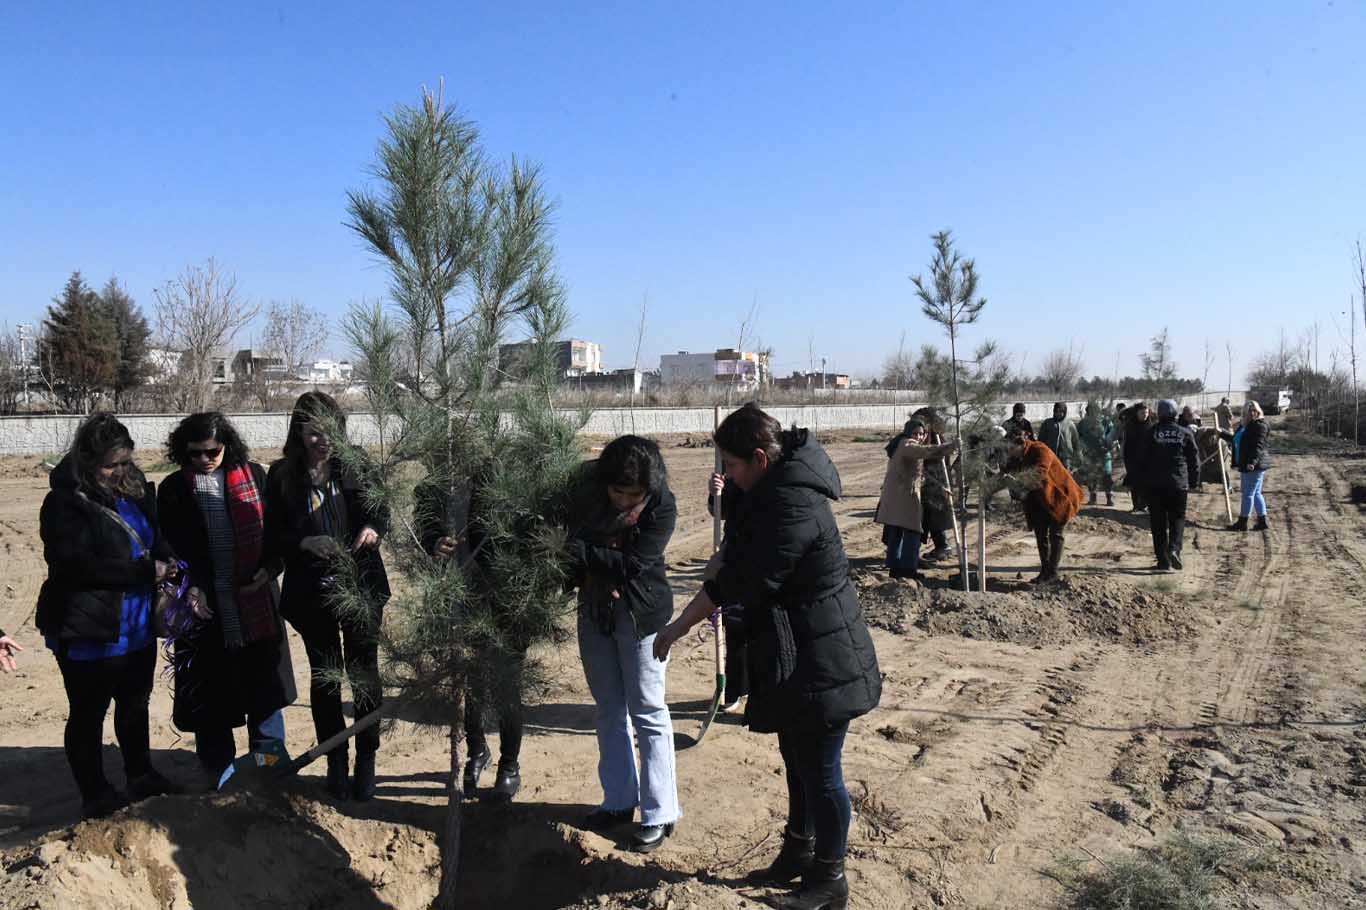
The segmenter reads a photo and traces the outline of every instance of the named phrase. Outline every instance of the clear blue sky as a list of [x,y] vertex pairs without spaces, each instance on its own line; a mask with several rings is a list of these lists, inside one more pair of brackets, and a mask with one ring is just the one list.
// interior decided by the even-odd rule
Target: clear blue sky
[[343,224],[345,190],[363,185],[385,112],[444,75],[447,96],[480,125],[489,151],[539,160],[558,208],[558,249],[579,336],[602,342],[609,366],[629,365],[637,304],[649,292],[648,355],[733,344],[739,321],[757,296],[760,333],[782,371],[805,367],[809,336],[834,369],[872,374],[906,330],[909,344],[941,340],[917,309],[907,276],[925,269],[931,231],[948,226],[979,265],[989,305],[970,338],[996,337],[1031,368],[1053,347],[1083,345],[1090,373],[1137,373],[1137,354],[1152,331],[1170,325],[1183,374],[1198,375],[1206,336],[1221,350],[1210,381],[1224,382],[1223,338],[1233,337],[1237,370],[1283,326],[1292,334],[1319,319],[1325,363],[1353,285],[1349,247],[1366,229],[1366,4],[1338,3],[787,3],[205,4],[67,4],[17,1],[0,16],[0,317],[10,323],[36,318],[73,268],[97,285],[116,273],[150,314],[153,289],[191,263],[216,255],[255,299],[296,297],[331,313],[384,290],[386,277]]

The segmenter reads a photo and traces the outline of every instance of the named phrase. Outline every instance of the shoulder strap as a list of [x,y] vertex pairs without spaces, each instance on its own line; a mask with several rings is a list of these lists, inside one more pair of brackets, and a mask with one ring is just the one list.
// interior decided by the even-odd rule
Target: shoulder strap
[[78,491],[77,495],[115,521],[134,539],[139,543],[145,553],[149,553],[151,548],[141,535],[117,510],[93,501],[84,491]]

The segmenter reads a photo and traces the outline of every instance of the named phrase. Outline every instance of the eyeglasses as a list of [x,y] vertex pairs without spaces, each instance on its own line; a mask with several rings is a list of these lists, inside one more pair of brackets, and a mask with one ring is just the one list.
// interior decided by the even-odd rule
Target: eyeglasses
[[211,460],[217,459],[219,455],[223,452],[223,445],[214,448],[202,449],[189,448],[186,450],[188,459],[193,459],[202,457]]

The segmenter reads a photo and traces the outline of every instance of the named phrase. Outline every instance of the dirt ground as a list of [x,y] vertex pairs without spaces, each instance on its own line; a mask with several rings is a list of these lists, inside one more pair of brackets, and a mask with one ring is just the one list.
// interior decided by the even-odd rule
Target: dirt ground
[[[1224,499],[1216,490],[1192,496],[1184,573],[1155,575],[1145,516],[1133,516],[1125,493],[1114,508],[1091,506],[1068,528],[1063,582],[1039,591],[1024,583],[1037,570],[1032,539],[1003,495],[989,518],[990,592],[967,596],[949,589],[949,569],[935,569],[926,589],[885,579],[873,513],[886,460],[880,445],[844,437],[830,446],[847,492],[836,508],[885,676],[882,705],[852,726],[843,763],[856,808],[849,861],[853,908],[1056,907],[1067,895],[1054,873],[1063,857],[1099,866],[1179,831],[1242,842],[1267,861],[1221,882],[1226,906],[1242,908],[1366,907],[1366,693],[1364,689],[1366,520],[1358,506],[1366,465],[1356,453],[1277,429],[1267,489],[1272,528],[1266,535],[1225,533]],[[278,793],[163,797],[103,821],[77,825],[78,803],[61,748],[65,701],[57,668],[31,623],[43,569],[36,515],[46,483],[34,459],[0,463],[0,541],[5,553],[0,625],[28,646],[19,673],[0,680],[0,907],[424,907],[434,894],[444,740],[402,719],[385,739],[374,803],[333,805],[321,797],[317,767]],[[786,809],[777,743],[724,719],[701,746],[678,754],[684,818],[664,849],[644,858],[577,826],[599,797],[591,705],[572,640],[542,653],[552,684],[529,710],[521,795],[510,808],[470,803],[461,882],[467,907],[712,909],[766,906],[779,892],[742,887],[737,879],[772,858]],[[665,450],[682,514],[669,552],[680,608],[695,589],[712,534],[702,495],[712,451],[675,444]],[[694,732],[711,687],[711,645],[698,637],[678,647],[668,676],[677,730]],[[199,781],[191,744],[170,726],[170,692],[163,681],[154,695],[152,739],[160,767],[188,785]],[[312,745],[303,648],[293,641],[302,699],[286,711],[291,754]],[[123,780],[110,722],[106,759],[112,781]]]

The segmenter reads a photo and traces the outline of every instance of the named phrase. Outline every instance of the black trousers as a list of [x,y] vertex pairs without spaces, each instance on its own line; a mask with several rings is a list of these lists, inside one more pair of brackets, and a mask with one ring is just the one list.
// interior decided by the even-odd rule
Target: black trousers
[[[378,679],[378,643],[375,630],[350,618],[340,620],[324,607],[318,606],[291,617],[290,621],[303,640],[311,669],[310,702],[316,733],[320,742],[343,730],[346,726],[342,707],[341,688],[334,676],[338,670],[344,670],[351,689],[355,716],[357,720],[382,706],[382,693]],[[374,753],[380,746],[379,724],[355,736],[358,753]],[[328,754],[346,756],[349,747],[344,743]],[[376,627],[382,619],[378,614],[374,619]]]
[[[523,708],[521,700],[521,666],[525,656],[524,651],[510,684],[506,703],[498,707],[500,759],[500,766],[518,766],[523,734]],[[478,687],[472,687],[467,693],[465,704],[465,727],[468,752],[471,756],[480,754],[487,746],[485,725],[488,706],[487,694]]]
[[1024,506],[1035,534],[1041,567],[1041,573],[1047,575],[1055,573],[1060,561],[1065,541],[1064,526],[1054,521],[1037,497],[1026,497]]
[[726,685],[723,697],[725,704],[732,704],[742,697],[749,694],[747,633],[742,619],[725,616],[723,620],[726,631],[726,658],[725,663]]
[[149,735],[149,702],[154,680],[156,649],[154,644],[134,653],[95,660],[75,660],[59,656],[58,661],[68,699],[69,710],[64,739],[65,752],[83,802],[90,804],[112,789],[105,776],[103,764],[103,725],[111,700],[115,706],[114,724],[127,778],[131,780],[151,771]]
[[1152,539],[1157,562],[1165,564],[1169,561],[1169,554],[1174,552],[1179,555],[1182,551],[1184,529],[1187,507],[1188,493],[1184,490],[1154,488],[1148,491],[1148,502]]

